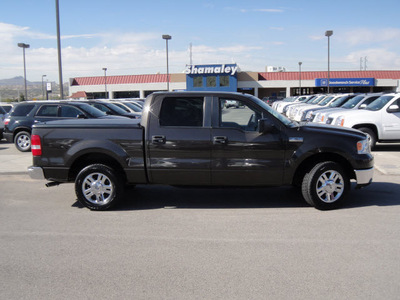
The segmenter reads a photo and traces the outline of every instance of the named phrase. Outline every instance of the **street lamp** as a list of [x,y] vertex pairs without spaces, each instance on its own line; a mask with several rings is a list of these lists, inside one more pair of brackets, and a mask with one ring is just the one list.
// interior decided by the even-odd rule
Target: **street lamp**
[[302,62],[298,62],[299,66],[299,95],[300,95],[302,94],[301,89],[301,68]]
[[23,55],[24,71],[24,79],[25,95],[25,100],[27,100],[27,89],[26,74],[26,70],[25,53],[25,49],[29,48],[31,46],[28,44],[22,43],[18,43],[17,46],[23,49]]
[[169,35],[162,35],[162,38],[166,40],[166,54],[167,70],[167,89],[169,92],[169,72],[168,55],[168,39],[169,41],[172,37]]
[[46,75],[42,75],[42,98],[44,101],[44,79],[43,81],[44,77],[46,77]]
[[107,68],[102,68],[102,69],[104,72],[105,87],[105,98],[109,98],[107,96],[107,79],[106,74]]
[[59,7],[59,0],[56,0],[56,17],[57,37],[57,43],[58,63],[59,76],[60,94],[60,99],[63,99],[64,97],[63,86],[62,67],[61,48],[61,43],[60,26]]
[[329,37],[328,38],[328,74],[327,89],[327,93],[329,93],[330,81],[330,36],[334,35],[332,30],[329,30],[325,32],[325,36]]

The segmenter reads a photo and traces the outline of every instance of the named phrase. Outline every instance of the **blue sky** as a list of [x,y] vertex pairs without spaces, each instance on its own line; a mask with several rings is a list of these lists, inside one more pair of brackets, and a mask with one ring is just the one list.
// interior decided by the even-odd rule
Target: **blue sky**
[[[302,71],[321,71],[327,69],[327,39],[324,35],[326,30],[334,30],[331,39],[331,70],[360,70],[360,58],[367,58],[367,70],[387,70],[400,69],[400,27],[398,20],[400,1],[383,0],[379,1],[340,0],[334,1],[285,1],[237,0],[223,1],[191,1],[151,1],[60,0],[63,77],[65,82],[71,77],[103,75],[102,68],[107,67],[107,75],[166,73],[165,41],[161,39],[162,34],[170,34],[169,49],[170,73],[182,72],[190,61],[189,45],[192,44],[193,64],[237,63],[242,71],[264,71],[266,66],[283,66],[289,71],[298,71],[298,61],[302,61]],[[18,42],[28,43],[32,47],[26,50],[27,80],[39,82],[45,73],[49,81],[58,81],[55,5],[55,0],[14,0],[2,2],[0,24],[0,79],[10,78],[23,75],[22,49],[17,47]]]

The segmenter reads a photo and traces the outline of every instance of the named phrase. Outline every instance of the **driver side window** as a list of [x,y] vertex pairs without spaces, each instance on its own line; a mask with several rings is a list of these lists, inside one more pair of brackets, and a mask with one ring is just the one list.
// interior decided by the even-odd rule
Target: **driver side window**
[[241,101],[226,99],[221,98],[219,103],[220,111],[220,127],[224,127],[237,128],[246,131],[258,131],[258,122],[262,117],[262,112],[250,107],[245,103]]

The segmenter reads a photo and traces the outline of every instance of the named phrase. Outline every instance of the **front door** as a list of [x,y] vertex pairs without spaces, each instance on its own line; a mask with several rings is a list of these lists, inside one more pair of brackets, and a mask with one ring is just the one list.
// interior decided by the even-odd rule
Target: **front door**
[[[381,111],[382,121],[381,119],[383,130],[383,135],[380,137],[383,139],[400,140],[400,111],[391,112],[387,112],[387,111],[382,109]],[[393,106],[391,105],[396,105],[400,108],[400,99],[398,99],[394,101],[387,107]]]
[[[259,133],[258,128],[258,120],[262,118],[274,118],[265,111],[244,99],[241,100],[219,98],[214,98],[214,111],[219,111],[219,117],[213,120],[213,125],[211,137],[212,141],[212,157],[211,164],[213,185],[242,186],[252,186],[275,185],[281,184],[283,180],[284,158],[284,145],[281,138],[281,134],[278,130],[273,133]],[[232,100],[238,102],[238,109],[231,106],[227,107],[226,103],[231,103]]]

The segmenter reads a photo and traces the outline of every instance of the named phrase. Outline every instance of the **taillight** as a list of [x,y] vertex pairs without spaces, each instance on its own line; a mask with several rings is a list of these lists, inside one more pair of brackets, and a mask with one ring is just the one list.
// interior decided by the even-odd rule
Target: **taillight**
[[4,125],[8,125],[10,121],[10,120],[11,119],[7,118],[5,119],[4,120]]
[[35,156],[41,156],[42,154],[41,144],[41,140],[39,135],[32,135],[31,138],[31,147],[32,155]]

